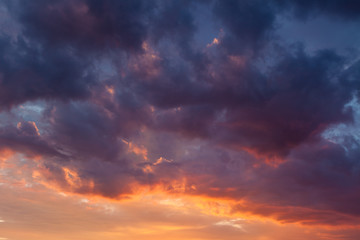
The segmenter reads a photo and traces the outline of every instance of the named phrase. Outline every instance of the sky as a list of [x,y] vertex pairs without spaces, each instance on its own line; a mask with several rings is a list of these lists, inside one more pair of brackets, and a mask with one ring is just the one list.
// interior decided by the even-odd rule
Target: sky
[[360,239],[360,65],[360,2],[356,0],[130,0],[40,0],[34,1],[0,0],[0,240],[146,240],[289,240],[355,240]]

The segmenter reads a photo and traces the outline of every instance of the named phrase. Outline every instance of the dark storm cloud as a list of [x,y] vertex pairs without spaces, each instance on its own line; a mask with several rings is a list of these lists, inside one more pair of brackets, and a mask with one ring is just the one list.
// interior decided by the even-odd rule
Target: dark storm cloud
[[343,107],[346,102],[350,101],[353,89],[342,83],[337,74],[341,74],[342,59],[333,52],[329,51],[320,52],[313,56],[308,56],[301,49],[282,58],[277,65],[273,67],[267,80],[268,94],[260,103],[246,104],[237,108],[229,109],[225,130],[227,133],[224,140],[231,145],[238,143],[243,146],[255,149],[259,153],[273,153],[282,155],[295,146],[320,132],[329,124],[352,119],[350,113],[343,112]]
[[50,109],[48,118],[52,119],[53,123],[52,130],[52,135],[57,138],[57,144],[66,148],[70,147],[69,151],[74,151],[73,155],[87,159],[91,157],[100,158],[106,161],[110,161],[116,159],[121,149],[121,145],[118,141],[111,122],[106,116],[106,115],[102,110],[92,106],[72,104],[69,106],[58,105]]
[[159,41],[162,38],[171,38],[172,41],[179,42],[180,45],[187,45],[195,31],[196,27],[194,21],[194,17],[192,14],[191,8],[195,8],[196,4],[190,1],[180,1],[177,0],[173,1],[161,1],[159,6],[158,13],[154,18],[154,23],[153,21],[152,27],[154,31],[152,34],[155,41]]
[[0,38],[0,84],[1,100],[0,105],[1,109],[8,108],[28,100],[47,99],[59,99],[66,100],[74,98],[83,98],[89,95],[89,88],[93,83],[93,76],[90,70],[86,72],[87,61],[81,59],[76,56],[68,49],[49,49],[40,45],[36,42],[30,42],[20,37],[16,41],[12,41],[7,37]]
[[241,1],[232,0],[230,1],[215,1],[214,8],[214,12],[215,14],[223,24],[226,32],[224,40],[224,48],[230,53],[243,53],[255,51],[268,41],[270,38],[271,31],[274,27],[276,13],[272,7],[270,1],[253,1],[249,0]]
[[289,8],[293,10],[296,15],[300,17],[314,16],[320,14],[328,15],[331,17],[339,17],[346,20],[354,20],[352,19],[358,20],[360,15],[360,5],[358,1],[354,0],[293,0],[289,1],[281,0],[273,0],[277,3],[282,7]]
[[77,0],[75,1],[33,1],[27,2],[11,1],[9,4],[11,11],[15,13],[16,18],[22,23],[24,33],[29,36],[43,41],[47,44],[64,45],[74,45],[78,48],[88,48],[89,50],[100,48],[123,48],[129,50],[139,49],[147,33],[147,28],[145,22],[154,4],[149,1],[91,1],[85,1]]
[[31,156],[37,156],[56,157],[66,159],[66,156],[62,154],[58,151],[46,141],[46,139],[42,138],[38,132],[38,130],[34,122],[22,121],[24,122],[18,122],[16,127],[14,126],[5,126],[0,129],[0,149],[11,149],[18,152],[27,154]]
[[[45,155],[43,174],[49,181],[69,191],[86,194],[97,194],[112,198],[123,197],[136,191],[136,187],[155,187],[161,185],[166,192],[179,191],[175,184],[186,178],[184,193],[247,201],[245,206],[235,206],[233,211],[243,211],[271,217],[284,222],[300,222],[306,224],[356,224],[360,215],[359,203],[359,150],[350,147],[358,142],[354,137],[346,147],[325,140],[320,136],[324,130],[339,123],[350,124],[353,120],[353,112],[343,107],[359,93],[359,62],[353,62],[331,49],[307,53],[304,46],[285,46],[276,34],[281,14],[295,12],[296,16],[320,13],[327,16],[355,20],[358,15],[358,4],[349,5],[351,1],[199,1],[104,1],[7,1],[5,5],[13,21],[20,25],[20,30],[11,36],[3,33],[0,38],[0,109],[10,109],[27,101],[42,99],[46,108],[39,121],[44,134],[40,134],[35,123],[24,119],[17,125],[2,126],[0,132],[0,146],[31,155]],[[208,45],[199,47],[195,35],[202,27],[196,15],[199,8],[210,12],[209,24],[218,27],[219,35],[213,36]],[[78,178],[68,179],[72,172],[76,172]],[[111,72],[109,77],[101,72]]]
[[355,74],[343,70],[345,61],[333,51],[321,51],[312,56],[305,53],[301,47],[296,47],[294,50],[287,52],[278,59],[278,63],[270,69],[267,75],[255,71],[254,66],[246,63],[241,67],[230,60],[226,60],[222,63],[213,62],[220,65],[216,70],[223,71],[222,75],[213,77],[209,76],[206,80],[192,82],[188,80],[191,75],[191,71],[174,78],[159,78],[149,82],[138,82],[135,91],[139,90],[143,97],[149,102],[161,107],[172,107],[167,111],[159,111],[154,119],[156,125],[160,129],[182,133],[186,135],[202,137],[214,140],[222,145],[239,149],[250,149],[266,156],[284,156],[295,146],[320,133],[330,124],[346,121],[351,121],[351,112],[343,111],[344,104],[350,101],[358,84],[350,77]]
[[[360,216],[360,209],[357,203],[360,200],[359,187],[360,180],[359,175],[360,166],[358,161],[360,154],[358,146],[357,147],[347,151],[339,145],[328,142],[325,142],[307,146],[294,151],[291,160],[272,173],[268,178],[276,181],[271,184],[274,188],[272,192],[274,194],[287,191],[292,194],[289,198],[290,203],[306,206],[321,210],[334,210],[349,215]],[[279,178],[290,178],[288,183],[282,184],[283,188],[276,187],[280,185]]]
[[[257,214],[271,216],[283,222],[301,222],[305,224],[322,224],[326,225],[351,224],[358,224],[360,219],[360,210],[357,203],[360,201],[359,188],[360,179],[359,174],[360,167],[358,162],[359,154],[358,147],[347,152],[339,145],[329,142],[322,142],[311,145],[309,144],[296,149],[286,162],[275,169],[266,169],[258,170],[258,174],[263,176],[263,179],[249,184],[251,194],[244,197],[249,199],[254,205],[249,207],[250,211]],[[247,210],[239,206],[238,211]],[[262,194],[258,194],[261,190]],[[267,203],[271,203],[267,207]]]
[[152,5],[147,1],[50,1],[35,1],[28,2],[6,1],[5,5],[13,21],[17,21],[20,26],[20,31],[16,33],[17,37],[13,39],[5,34],[1,35],[0,39],[1,105],[3,109],[29,100],[44,99],[60,99],[64,100],[84,98],[88,97],[90,88],[94,86],[96,74],[92,71],[93,67],[92,63],[95,59],[88,54],[95,51],[101,55],[101,50],[122,49],[129,51],[135,50],[140,52],[142,43],[145,39],[147,30],[146,24],[147,14],[151,12]]
[[[78,1],[33,1],[29,2],[5,1],[5,5],[13,18],[21,26],[17,41],[10,41],[7,36],[2,36],[2,56],[12,55],[13,60],[6,58],[2,59],[3,82],[7,82],[3,88],[17,98],[12,100],[10,96],[4,98],[3,105],[8,107],[27,100],[42,98],[77,98],[86,96],[92,76],[89,70],[89,59],[83,55],[95,51],[102,54],[109,50],[120,49],[141,51],[142,43],[149,38],[155,40],[168,39],[179,44],[185,60],[192,64],[196,70],[197,74],[205,69],[209,60],[202,54],[191,46],[192,38],[195,32],[200,26],[196,26],[194,22],[194,15],[199,3],[213,6],[214,19],[218,19],[225,30],[225,35],[220,44],[228,54],[246,53],[260,50],[262,46],[272,40],[271,36],[276,24],[276,16],[280,6],[286,9],[294,7],[305,9],[323,9],[325,14],[335,13],[349,17],[356,16],[358,4],[352,4],[348,1],[328,1],[322,5],[320,1],[311,2],[307,1],[293,1],[289,3],[278,1],[264,3],[259,1],[202,1],[198,3],[174,1],[170,2],[154,1]],[[18,85],[23,84],[24,78],[32,80],[26,81],[24,93],[13,90],[8,82]],[[10,66],[11,61],[17,63],[18,67]],[[20,56],[15,55],[20,52],[26,52]]]
[[120,160],[120,155],[123,150],[124,144],[122,140],[126,140],[131,136],[137,134],[148,117],[146,109],[135,107],[135,109],[120,103],[107,108],[103,105],[99,106],[94,104],[85,103],[77,102],[79,103],[59,104],[51,106],[46,110],[45,119],[51,123],[50,136],[56,140],[58,145],[63,146],[80,159],[88,159],[92,157],[98,159],[105,161],[113,161]]
[[[195,30],[192,14],[187,8],[190,3],[184,5],[179,0],[171,3],[152,1],[80,1],[37,1],[33,2],[5,1],[4,5],[12,18],[20,27],[14,40],[5,34],[1,35],[1,62],[3,107],[10,107],[28,100],[45,99],[72,99],[88,97],[90,89],[94,87],[94,83],[97,76],[92,70],[96,60],[95,56],[109,56],[118,50],[136,54],[143,51],[142,45],[151,31],[150,39],[157,41],[164,38],[169,38],[175,42],[179,39],[178,45],[189,53],[191,49],[189,43]],[[14,86],[19,86],[16,90]]]

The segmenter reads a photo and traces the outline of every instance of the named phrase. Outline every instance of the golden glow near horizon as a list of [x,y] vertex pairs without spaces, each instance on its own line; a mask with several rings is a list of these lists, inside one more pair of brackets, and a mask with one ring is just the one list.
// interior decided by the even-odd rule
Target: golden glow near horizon
[[[0,235],[3,239],[16,240],[37,240],[84,239],[88,240],[103,239],[115,240],[119,238],[136,240],[149,239],[175,240],[180,239],[242,239],[246,240],[261,239],[275,240],[288,239],[323,239],[329,230],[325,228],[306,227],[295,224],[288,224],[284,225],[272,220],[251,215],[231,213],[231,203],[227,200],[215,199],[197,196],[187,196],[180,193],[172,194],[161,190],[140,192],[128,200],[112,200],[97,196],[75,194],[70,192],[64,193],[38,182],[39,177],[32,173],[36,167],[32,162],[13,156],[11,165],[2,166],[0,177]],[[81,181],[77,173],[70,169],[64,168],[65,177],[70,185],[77,185]],[[21,175],[13,174],[21,170]]]

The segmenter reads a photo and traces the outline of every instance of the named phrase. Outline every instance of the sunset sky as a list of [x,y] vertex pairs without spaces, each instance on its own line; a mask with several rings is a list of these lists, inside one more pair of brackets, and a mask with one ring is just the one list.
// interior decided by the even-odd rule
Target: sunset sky
[[360,240],[360,0],[59,0],[0,0],[0,240],[281,240]]

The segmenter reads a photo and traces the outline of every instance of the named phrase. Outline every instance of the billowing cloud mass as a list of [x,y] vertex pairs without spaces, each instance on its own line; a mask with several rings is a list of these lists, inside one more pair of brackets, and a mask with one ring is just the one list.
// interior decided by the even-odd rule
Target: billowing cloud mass
[[[135,198],[141,192],[161,192],[169,196],[202,198],[225,201],[229,208],[229,214],[271,219],[281,223],[299,223],[305,226],[332,226],[355,227],[360,225],[360,107],[358,102],[360,86],[360,63],[359,46],[348,41],[350,36],[338,34],[337,29],[360,27],[360,3],[352,0],[309,1],[207,0],[196,1],[134,0],[129,1],[103,0],[9,1],[0,1],[0,139],[1,163],[17,157],[31,159],[35,164],[31,170],[31,179],[59,192],[124,201]],[[334,30],[320,36],[312,33],[318,20],[326,30],[335,21]],[[317,43],[327,39],[336,39],[331,47]],[[233,221],[222,221],[223,225],[232,226]],[[308,33],[301,34],[305,23]],[[360,40],[355,31],[353,37]]]

